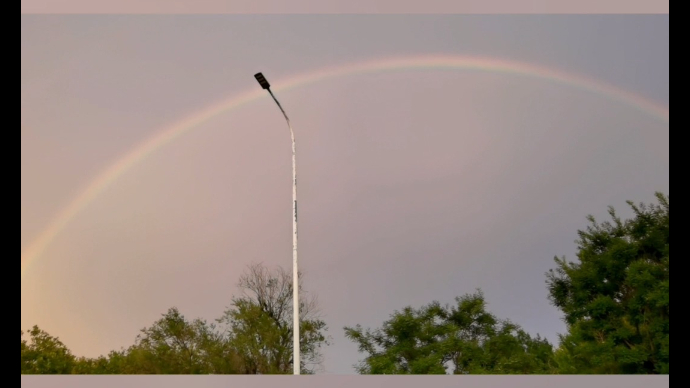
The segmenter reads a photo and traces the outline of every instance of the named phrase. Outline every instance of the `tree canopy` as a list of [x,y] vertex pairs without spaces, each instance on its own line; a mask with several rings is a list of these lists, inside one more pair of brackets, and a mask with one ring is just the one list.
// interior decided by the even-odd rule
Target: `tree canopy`
[[[241,296],[233,298],[232,305],[218,321],[228,328],[230,344],[242,361],[243,373],[256,374],[283,374],[292,373],[293,357],[293,295],[292,276],[282,268],[271,271],[261,265],[252,265],[240,278],[239,285],[242,291]],[[300,335],[301,373],[310,374],[322,364],[321,347],[329,344],[325,333],[327,325],[319,316],[318,302],[315,296],[307,294],[302,288],[300,280]]]
[[561,347],[556,354],[562,373],[578,373],[669,374],[669,197],[657,193],[657,203],[651,205],[628,203],[634,212],[634,218],[622,221],[613,208],[608,209],[612,220],[600,224],[590,215],[587,229],[579,232],[577,262],[569,262],[564,258],[556,258],[557,267],[546,273],[550,299],[564,314],[569,331],[561,337]]
[[408,307],[396,312],[377,330],[365,330],[360,326],[345,329],[347,337],[357,343],[361,352],[368,356],[356,367],[360,374],[516,374],[547,373],[551,370],[550,360],[553,352],[552,345],[538,336],[533,338],[517,325],[507,320],[501,320],[486,310],[486,304],[483,294],[480,290],[475,293],[456,298],[456,305],[441,306],[437,301],[417,309]]
[[[171,308],[149,327],[143,328],[130,347],[95,358],[75,357],[62,342],[35,326],[29,333],[30,339],[26,340],[22,330],[22,374],[283,374],[292,372],[292,276],[281,268],[271,270],[260,264],[254,264],[242,275],[238,284],[242,295],[233,298],[230,306],[214,324],[201,319],[188,320],[176,307]],[[303,373],[308,374],[318,370],[322,363],[320,349],[329,344],[326,334],[327,325],[319,316],[318,300],[301,289],[300,324],[300,336]]]
[[24,337],[24,331],[21,331],[21,358],[22,374],[67,374],[71,372],[75,364],[75,357],[65,345],[56,337],[50,335],[35,325],[29,332],[30,339],[28,342]]

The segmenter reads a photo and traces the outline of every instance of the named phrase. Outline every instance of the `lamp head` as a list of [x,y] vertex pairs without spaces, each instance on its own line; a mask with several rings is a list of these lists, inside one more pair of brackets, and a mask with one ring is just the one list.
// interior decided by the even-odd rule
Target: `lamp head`
[[259,83],[262,88],[268,90],[270,87],[270,85],[266,79],[260,71],[258,74],[257,72],[254,76]]

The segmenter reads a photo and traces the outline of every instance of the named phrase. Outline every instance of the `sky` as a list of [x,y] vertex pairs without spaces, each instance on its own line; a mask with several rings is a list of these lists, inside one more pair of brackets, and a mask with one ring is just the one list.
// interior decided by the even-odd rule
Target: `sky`
[[[447,67],[393,68],[313,80],[280,91],[281,84],[331,68],[396,59],[428,64],[433,58],[482,58],[493,63],[520,63],[592,80],[669,109],[669,18],[663,15],[21,15],[21,236],[22,252],[21,329],[37,325],[60,338],[76,355],[97,356],[132,344],[137,333],[175,305],[188,318],[216,319],[231,302],[239,275],[251,263],[292,268],[290,137],[281,113],[267,94],[222,110],[191,126],[167,143],[151,148],[114,175],[103,174],[154,137],[228,100],[261,92],[252,75],[263,71],[291,119],[297,138],[299,257],[306,290],[318,295],[333,344],[325,349],[324,373],[351,374],[362,355],[343,335],[343,326],[377,327],[396,310],[437,301],[451,304],[454,298],[481,288],[492,312],[554,342],[565,329],[559,311],[549,303],[544,273],[554,266],[554,255],[575,259],[577,230],[586,227],[588,213],[605,220],[609,204],[628,216],[625,200],[651,202],[657,190],[669,194],[669,123],[644,107],[570,84],[522,74]],[[23,255],[50,229],[54,237],[26,263]],[[56,221],[71,205],[75,210],[56,227]]]

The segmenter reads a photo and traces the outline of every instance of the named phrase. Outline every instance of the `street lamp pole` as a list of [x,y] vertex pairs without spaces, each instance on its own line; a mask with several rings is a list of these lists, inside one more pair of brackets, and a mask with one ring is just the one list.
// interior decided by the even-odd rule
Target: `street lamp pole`
[[270,89],[270,85],[261,72],[254,75],[263,89],[267,90],[280,109],[286,121],[290,131],[292,146],[292,172],[293,222],[293,375],[299,375],[301,362],[300,360],[299,315],[299,296],[297,243],[297,210],[296,187],[296,149],[294,132],[289,119],[286,113],[279,102]]

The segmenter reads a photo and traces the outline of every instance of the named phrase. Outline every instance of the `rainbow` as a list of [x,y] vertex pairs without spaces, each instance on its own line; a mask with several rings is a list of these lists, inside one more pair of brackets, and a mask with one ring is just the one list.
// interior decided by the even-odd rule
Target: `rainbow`
[[[468,70],[516,75],[542,79],[594,93],[628,105],[668,124],[669,118],[669,109],[655,102],[607,84],[576,75],[536,65],[495,58],[454,56],[428,56],[424,57],[398,58],[368,61],[312,71],[285,79],[274,81],[274,90],[283,91],[339,77],[397,70]],[[149,155],[191,130],[221,114],[262,98],[267,98],[264,90],[257,87],[253,90],[219,102],[188,116],[161,130],[132,149],[95,177],[76,198],[58,213],[53,220],[22,253],[21,271],[23,277],[30,263],[34,262],[54,239],[70,222],[79,213],[110,185],[129,170],[134,167]]]

